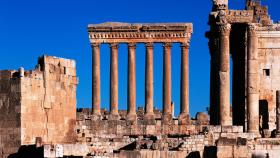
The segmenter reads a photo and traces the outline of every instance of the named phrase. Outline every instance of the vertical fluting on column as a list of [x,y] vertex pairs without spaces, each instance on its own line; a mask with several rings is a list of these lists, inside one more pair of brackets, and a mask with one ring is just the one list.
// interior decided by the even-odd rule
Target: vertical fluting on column
[[93,73],[92,80],[92,97],[93,103],[92,108],[92,113],[95,115],[101,115],[100,108],[100,44],[98,43],[93,43],[91,44],[92,48],[92,75]]
[[187,124],[189,120],[189,42],[185,42],[187,43],[181,43],[181,98],[180,112],[179,121],[180,124]]
[[258,87],[259,81],[259,76],[258,71],[259,67],[258,60],[258,38],[256,32],[256,26],[253,24],[249,24],[248,29],[248,49],[247,54],[248,52],[247,59],[247,108],[247,112],[248,132],[253,133],[259,134],[259,85]]
[[134,43],[129,43],[128,46],[128,112],[127,119],[130,120],[136,120],[136,60],[135,62],[136,44]]
[[280,135],[280,92],[278,89],[276,92],[276,137],[278,137],[279,139]]
[[219,50],[220,53],[219,58],[220,63],[219,64],[220,92],[219,102],[220,108],[220,125],[224,126],[228,125],[232,125],[231,119],[230,116],[230,37],[231,25],[229,24],[222,24],[217,27],[219,27],[220,37],[219,41],[220,45]]
[[153,65],[153,52],[154,46],[153,48],[153,43],[146,43],[146,58],[145,75],[145,118],[148,119],[154,119],[154,99],[153,101],[154,95],[154,90],[153,86],[154,82],[153,73],[154,66]]
[[164,43],[163,48],[164,46],[164,52],[163,73],[163,121],[166,122],[170,122],[171,119],[172,121],[172,112],[171,101],[172,103],[171,97],[172,99],[171,92],[172,88],[171,71],[171,52],[172,44],[170,43]]
[[111,119],[117,119],[118,117],[118,44],[116,43],[111,43],[110,46],[111,55],[110,72],[110,113]]

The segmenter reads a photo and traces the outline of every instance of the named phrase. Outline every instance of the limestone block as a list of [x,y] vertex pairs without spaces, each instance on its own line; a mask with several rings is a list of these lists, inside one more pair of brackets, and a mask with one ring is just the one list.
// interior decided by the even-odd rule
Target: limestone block
[[51,158],[55,157],[55,151],[54,146],[50,145],[44,145],[44,157]]
[[233,146],[218,146],[217,153],[217,157],[220,158],[232,158],[233,156],[232,150],[233,152]]
[[55,153],[56,157],[63,157],[63,146],[58,144],[56,145],[55,146]]

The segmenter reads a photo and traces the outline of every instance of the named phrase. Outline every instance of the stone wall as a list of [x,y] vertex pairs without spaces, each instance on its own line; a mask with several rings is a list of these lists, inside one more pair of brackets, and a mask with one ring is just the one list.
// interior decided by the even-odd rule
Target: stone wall
[[35,144],[35,137],[42,137],[43,143],[69,143],[75,141],[74,129],[76,117],[76,89],[77,81],[75,65],[75,61],[54,57],[44,56],[39,59],[37,69],[33,71],[25,72],[25,76],[21,80],[22,93],[21,108],[21,123],[22,121],[21,131],[22,135],[21,140],[22,145]]
[[16,70],[8,71],[0,71],[0,158],[4,158],[11,154],[16,153],[21,146],[26,145],[34,145],[37,137],[41,144],[42,143],[52,144],[63,143],[71,143],[76,142],[76,135],[74,130],[76,123],[76,91],[78,80],[76,76],[76,68],[75,61],[71,60],[48,56],[43,56],[38,59],[38,64],[34,70],[26,71],[21,67],[17,72]]
[[19,78],[15,77],[13,77],[17,75],[16,71],[0,71],[0,156],[7,157],[10,153],[14,153],[17,151],[21,144],[21,137],[20,128],[21,124],[20,119],[20,99],[21,101],[20,84],[21,82]]
[[[268,33],[267,31],[261,31],[257,34],[259,34],[259,54],[259,73],[260,97],[260,117],[261,123],[260,121],[261,126],[265,129],[269,129],[269,131],[276,129],[276,91],[280,89],[280,70],[279,72],[280,66],[280,46],[279,48],[280,36],[278,35],[280,31],[272,31]],[[266,125],[266,121],[268,122]]]

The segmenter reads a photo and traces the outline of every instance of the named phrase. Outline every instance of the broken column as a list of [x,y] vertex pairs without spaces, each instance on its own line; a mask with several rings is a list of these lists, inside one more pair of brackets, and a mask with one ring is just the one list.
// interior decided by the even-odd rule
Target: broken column
[[129,43],[128,46],[128,109],[127,120],[131,120],[132,121],[136,120],[136,61],[135,63],[136,44],[134,43]]
[[163,122],[165,123],[169,123],[172,119],[171,98],[172,97],[171,94],[171,50],[172,44],[170,43],[164,43],[163,48],[164,46],[164,54],[163,71]]
[[276,93],[276,137],[278,137],[279,139],[280,135],[280,90],[277,90]]
[[93,73],[92,82],[92,105],[92,113],[95,115],[101,115],[100,108],[100,44],[98,43],[93,43],[91,44],[92,48],[92,75]]
[[154,104],[153,99],[154,95],[153,90],[154,92],[153,85],[154,81],[153,76],[153,68],[154,70],[153,63],[153,43],[146,43],[146,58],[145,79],[145,119],[150,120],[154,119]]
[[253,24],[249,24],[248,29],[248,46],[247,65],[247,112],[248,132],[253,133],[259,134],[259,88],[258,83],[259,85],[259,80],[258,67],[259,69],[258,60],[258,38],[256,32],[256,26]]
[[232,125],[232,123],[230,117],[230,37],[231,25],[227,23],[225,24],[221,24],[217,27],[219,27],[220,37],[220,45],[219,49],[220,55],[219,59],[220,59],[219,67],[220,91],[219,103],[220,109],[220,125],[224,126],[231,125]]
[[110,119],[118,119],[119,116],[118,111],[118,44],[116,43],[112,43],[110,44],[111,52],[111,56],[110,73]]
[[189,120],[189,43],[182,43],[181,46],[181,104],[180,108],[181,108],[179,119],[179,124],[188,124]]

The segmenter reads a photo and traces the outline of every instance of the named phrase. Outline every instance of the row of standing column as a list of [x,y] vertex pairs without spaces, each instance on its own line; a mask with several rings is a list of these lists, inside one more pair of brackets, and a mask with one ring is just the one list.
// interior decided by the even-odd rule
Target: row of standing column
[[[146,55],[145,78],[145,119],[154,119],[154,90],[153,86],[154,80],[153,74],[154,69],[153,56],[153,49],[154,51],[153,43],[146,43]],[[128,84],[127,88],[128,94],[127,100],[128,108],[127,120],[135,120],[136,118],[136,59],[135,55],[136,51],[136,43],[128,43]],[[164,50],[163,75],[163,117],[168,117],[172,116],[171,97],[171,56],[171,51],[172,43],[163,43]],[[110,73],[110,117],[115,119],[118,118],[118,51],[118,43],[110,43],[111,56]],[[181,115],[189,116],[189,43],[182,43],[181,46],[181,109]],[[92,43],[93,63],[93,115],[101,115],[100,106],[101,106],[100,97],[100,44],[95,43],[93,45]]]
[[[258,61],[258,38],[256,34],[255,27],[253,24],[248,24],[248,34],[247,36],[248,38],[247,53],[248,51],[247,60],[247,112],[248,132],[255,133],[259,132],[259,110],[258,106],[259,96],[259,88],[258,86],[259,82],[258,66],[259,68]],[[230,38],[231,24],[222,24],[218,26],[220,35],[219,38],[219,81],[219,105],[220,113],[219,111],[220,125],[224,126],[232,125],[232,122],[230,114],[230,54]]]

